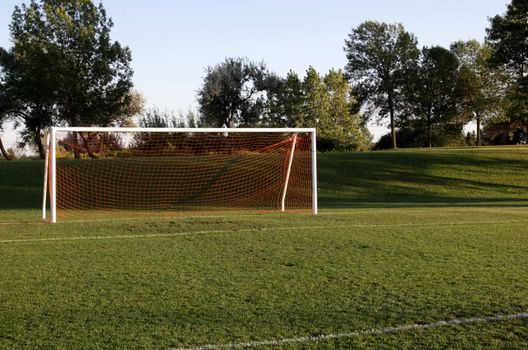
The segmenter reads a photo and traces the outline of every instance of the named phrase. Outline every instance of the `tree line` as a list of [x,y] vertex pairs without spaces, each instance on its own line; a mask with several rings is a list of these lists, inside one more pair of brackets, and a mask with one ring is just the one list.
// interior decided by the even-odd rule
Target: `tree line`
[[[10,49],[0,48],[0,128],[5,121],[12,121],[20,134],[20,146],[32,146],[44,158],[43,135],[51,125],[80,126],[127,126],[138,124],[143,126],[288,127],[317,127],[320,150],[366,150],[372,147],[372,138],[366,126],[368,122],[389,123],[390,132],[378,141],[374,148],[439,146],[457,144],[483,144],[526,143],[528,139],[528,74],[525,68],[528,58],[528,4],[522,0],[512,0],[505,12],[490,19],[485,42],[471,40],[452,43],[449,48],[438,46],[418,48],[418,39],[401,25],[367,21],[354,28],[344,41],[344,53],[348,61],[344,69],[333,69],[323,74],[310,67],[302,77],[292,70],[282,77],[268,70],[264,62],[254,62],[246,58],[228,58],[213,66],[207,67],[202,85],[197,92],[198,111],[179,116],[153,108],[145,110],[143,97],[132,88],[131,50],[110,38],[113,25],[102,3],[94,4],[92,0],[31,0],[29,4],[15,7],[9,29],[13,45]],[[462,134],[468,122],[476,123],[475,132],[467,135]],[[71,143],[82,143],[87,135],[72,135]],[[11,156],[0,140],[0,150],[6,159]]]

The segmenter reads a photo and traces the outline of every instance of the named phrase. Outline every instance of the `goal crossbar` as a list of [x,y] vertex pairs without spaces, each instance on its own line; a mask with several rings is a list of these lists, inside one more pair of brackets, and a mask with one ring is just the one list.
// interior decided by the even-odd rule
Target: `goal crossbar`
[[[46,158],[45,167],[42,218],[53,223],[57,222],[57,204],[58,200],[57,193],[57,159],[60,140],[58,135],[82,133],[95,134],[106,134],[120,133],[133,135],[137,133],[156,134],[168,133],[173,134],[187,134],[191,139],[193,134],[207,133],[227,136],[231,134],[252,133],[258,134],[291,133],[290,144],[284,152],[284,176],[280,186],[279,210],[286,211],[286,198],[292,170],[292,164],[296,150],[298,134],[310,134],[309,143],[304,150],[309,152],[311,165],[309,170],[311,198],[311,213],[318,214],[317,187],[316,132],[315,128],[161,128],[123,127],[52,127],[49,131],[46,144],[48,156]],[[47,205],[48,195],[50,218],[47,217]]]
[[187,133],[256,133],[254,132],[263,133],[283,133],[287,132],[296,133],[316,133],[316,128],[153,128],[131,127],[52,127],[51,132],[55,131],[56,132],[64,131],[71,132],[128,132],[132,133],[143,132],[164,132],[168,133],[172,132]]

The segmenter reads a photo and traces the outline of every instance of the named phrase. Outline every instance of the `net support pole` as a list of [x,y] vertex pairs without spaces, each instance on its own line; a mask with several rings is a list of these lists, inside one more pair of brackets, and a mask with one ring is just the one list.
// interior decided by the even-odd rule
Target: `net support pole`
[[312,132],[312,139],[311,146],[312,158],[311,156],[312,162],[312,214],[317,216],[318,212],[318,208],[317,189],[317,164],[316,141],[316,131],[315,128]]
[[51,222],[55,224],[57,220],[56,205],[56,147],[56,130],[53,126],[51,129],[51,137],[49,145],[50,156],[51,176],[50,200]]
[[291,169],[293,161],[297,140],[297,134],[294,134],[293,137],[292,144],[289,156],[287,171],[282,194],[281,203],[281,211],[285,212],[285,204],[288,186],[290,177]]
[[47,195],[48,183],[49,161],[49,150],[50,138],[50,134],[48,131],[46,138],[45,146],[46,148],[45,158],[44,171],[43,189],[42,210],[42,220],[46,222],[46,215]]

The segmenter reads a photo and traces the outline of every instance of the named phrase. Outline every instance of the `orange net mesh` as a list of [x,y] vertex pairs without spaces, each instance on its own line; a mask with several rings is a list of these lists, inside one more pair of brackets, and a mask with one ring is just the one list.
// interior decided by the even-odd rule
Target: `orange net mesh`
[[201,211],[232,209],[274,210],[281,209],[284,194],[286,210],[299,209],[305,210],[312,208],[312,186],[311,133],[226,133],[110,132],[58,132],[56,150],[57,213],[59,217],[95,216],[106,213],[129,215],[139,214],[143,215],[194,210]]

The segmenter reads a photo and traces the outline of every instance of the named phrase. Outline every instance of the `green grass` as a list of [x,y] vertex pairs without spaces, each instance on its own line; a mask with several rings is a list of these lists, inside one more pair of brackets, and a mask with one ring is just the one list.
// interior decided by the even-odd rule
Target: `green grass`
[[[272,213],[251,215],[217,214],[195,216],[135,218],[124,221],[65,222],[55,225],[39,224],[42,162],[0,162],[0,348],[93,349],[101,348],[166,349],[337,333],[454,319],[528,312],[528,175],[528,147],[507,148],[418,150],[354,154],[332,153],[319,155],[320,216]],[[528,341],[528,318],[337,339],[271,347],[284,349],[357,348],[525,348]]]

